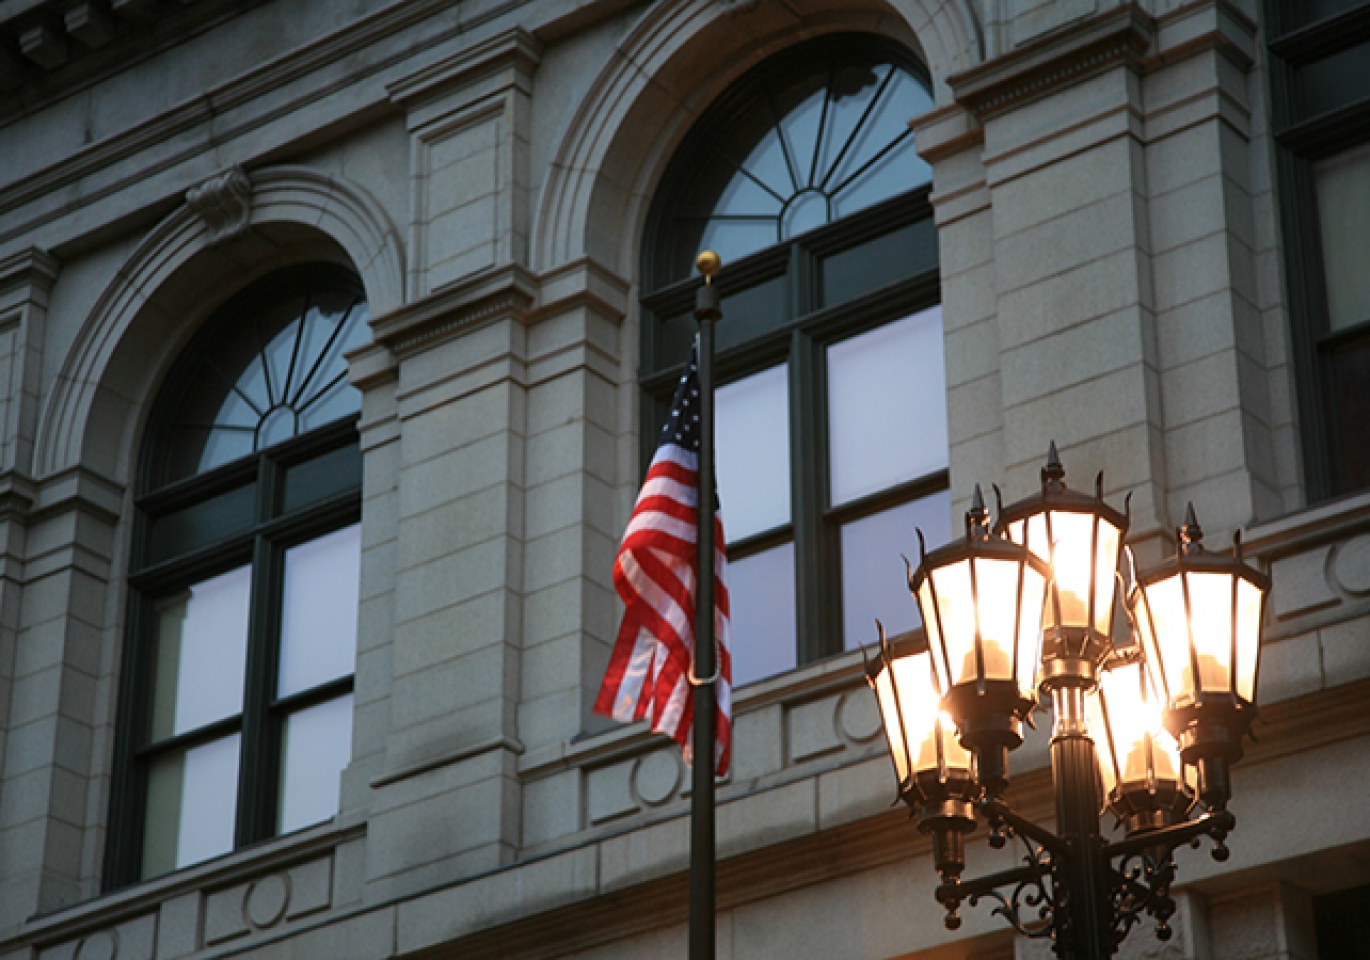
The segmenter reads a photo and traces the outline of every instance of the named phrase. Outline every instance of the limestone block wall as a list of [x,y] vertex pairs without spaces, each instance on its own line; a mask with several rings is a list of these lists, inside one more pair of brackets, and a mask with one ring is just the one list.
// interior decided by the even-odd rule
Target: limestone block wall
[[[1349,814],[1287,829],[1299,782],[1326,775],[1355,797],[1370,789],[1370,725],[1362,705],[1370,669],[1370,494],[1303,510],[1257,11],[1252,2],[832,3],[404,2],[248,5],[233,15],[223,6],[175,43],[147,50],[120,72],[82,74],[84,96],[36,93],[25,116],[1,115],[0,271],[0,960],[260,957],[674,957],[682,954],[689,778],[675,748],[636,725],[614,727],[589,715],[619,613],[608,570],[637,485],[638,455],[636,271],[642,218],[672,145],[711,92],[766,53],[815,32],[860,26],[917,44],[933,72],[938,108],[915,122],[919,148],[934,168],[949,395],[952,494],[962,510],[973,483],[999,481],[1010,500],[1033,490],[1048,440],[1060,443],[1072,486],[1087,489],[1101,467],[1111,503],[1130,493],[1135,547],[1143,562],[1159,557],[1188,499],[1218,546],[1237,527],[1276,582],[1262,676],[1263,736],[1236,773],[1238,828],[1228,866],[1186,851],[1177,939],[1163,949],[1139,930],[1125,956],[1311,957],[1308,899],[1370,835]],[[323,256],[355,267],[372,301],[373,342],[350,355],[352,383],[362,392],[363,550],[353,748],[335,821],[117,892],[100,892],[137,437],[160,372],[212,303],[283,262]],[[718,792],[721,957],[1038,957],[981,909],[954,935],[942,929],[926,841],[892,802],[891,769],[856,653],[754,684],[736,694],[735,767]],[[1051,819],[1044,734],[1014,755],[1014,803],[1033,817]],[[999,863],[977,836],[971,850],[977,870]]]

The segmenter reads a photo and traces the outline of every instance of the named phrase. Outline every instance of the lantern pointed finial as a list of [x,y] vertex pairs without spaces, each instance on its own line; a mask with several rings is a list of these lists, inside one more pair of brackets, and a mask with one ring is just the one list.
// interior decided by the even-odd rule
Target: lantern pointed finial
[[1202,542],[1203,532],[1197,520],[1192,500],[1187,505],[1184,523],[1177,531],[1177,547],[1180,554],[1185,555],[1202,551]]
[[966,515],[966,532],[969,539],[983,540],[989,537],[989,515],[985,505],[982,490],[978,482],[974,488],[971,505]]
[[1064,489],[1064,481],[1065,471],[1060,459],[1054,438],[1049,444],[1046,464],[1041,471],[1041,483],[1044,491],[1051,490],[1058,491]]

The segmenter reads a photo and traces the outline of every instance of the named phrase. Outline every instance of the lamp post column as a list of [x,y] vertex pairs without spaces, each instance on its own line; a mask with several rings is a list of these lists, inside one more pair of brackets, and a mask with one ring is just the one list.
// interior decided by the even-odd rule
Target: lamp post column
[[1105,960],[1114,953],[1107,877],[1099,819],[1102,804],[1095,747],[1085,724],[1084,700],[1086,691],[1083,685],[1063,684],[1051,687],[1055,719],[1051,748],[1058,834],[1068,843],[1069,856],[1059,876],[1069,902],[1065,910],[1056,912],[1058,956],[1072,960]]

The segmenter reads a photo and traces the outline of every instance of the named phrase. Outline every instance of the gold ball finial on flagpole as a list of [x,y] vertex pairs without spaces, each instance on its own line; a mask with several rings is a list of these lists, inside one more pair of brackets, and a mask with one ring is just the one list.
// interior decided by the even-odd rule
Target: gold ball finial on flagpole
[[705,278],[705,284],[711,283],[712,277],[717,273],[721,266],[721,258],[713,250],[707,250],[700,253],[696,260],[696,266],[698,270]]

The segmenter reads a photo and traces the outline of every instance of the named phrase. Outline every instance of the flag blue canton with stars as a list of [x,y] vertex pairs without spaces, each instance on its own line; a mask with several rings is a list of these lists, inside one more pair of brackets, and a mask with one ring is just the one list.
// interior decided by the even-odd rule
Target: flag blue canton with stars
[[700,435],[698,357],[698,343],[692,350],[671,405],[669,417],[663,428],[661,442],[674,444],[692,453],[698,453],[700,449]]

